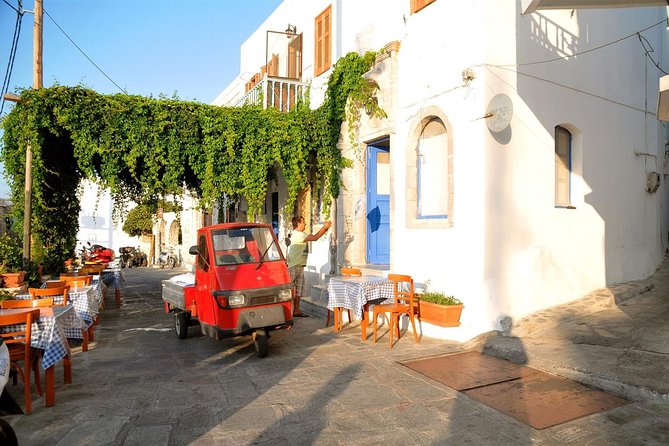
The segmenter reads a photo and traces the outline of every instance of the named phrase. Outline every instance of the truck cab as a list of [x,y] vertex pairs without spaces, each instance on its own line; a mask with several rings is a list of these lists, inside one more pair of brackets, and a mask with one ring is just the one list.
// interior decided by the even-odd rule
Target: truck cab
[[[285,259],[271,225],[256,223],[230,223],[204,227],[198,230],[197,243],[188,252],[196,256],[193,285],[183,287],[183,291],[174,293],[174,286],[163,283],[163,296],[167,311],[175,313],[175,330],[179,338],[185,338],[192,318],[198,321],[203,334],[217,339],[245,335],[253,335],[260,356],[267,355],[267,336],[270,331],[290,328],[293,324],[293,290]],[[172,292],[166,292],[166,288],[172,288]]]

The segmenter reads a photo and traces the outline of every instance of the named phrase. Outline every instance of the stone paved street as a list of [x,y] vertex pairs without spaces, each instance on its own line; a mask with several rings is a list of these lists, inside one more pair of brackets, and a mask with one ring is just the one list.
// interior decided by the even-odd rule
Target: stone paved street
[[[72,385],[63,385],[61,364],[57,366],[56,407],[45,408],[43,396],[33,401],[33,414],[4,417],[15,428],[21,445],[180,445],[265,444],[269,445],[432,444],[669,444],[669,405],[664,398],[635,401],[623,407],[539,431],[526,426],[439,383],[403,367],[398,361],[454,352],[470,347],[423,337],[417,346],[411,336],[403,337],[390,352],[385,335],[377,344],[361,341],[359,327],[356,322],[337,335],[318,317],[298,319],[293,330],[273,334],[268,358],[257,358],[250,336],[218,342],[200,335],[198,327],[192,327],[187,340],[178,340],[172,330],[172,318],[164,313],[160,292],[160,281],[176,272],[144,268],[127,270],[122,309],[116,309],[111,295],[96,332],[96,340],[86,354],[74,348]],[[21,386],[8,386],[22,406]]]

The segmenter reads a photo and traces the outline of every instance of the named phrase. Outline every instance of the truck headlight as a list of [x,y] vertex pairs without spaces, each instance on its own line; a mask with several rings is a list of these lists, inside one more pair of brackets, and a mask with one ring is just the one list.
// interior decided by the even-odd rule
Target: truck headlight
[[288,301],[292,299],[292,290],[290,289],[283,289],[285,290],[281,290],[278,294],[278,300],[283,301]]
[[245,296],[242,294],[235,294],[237,295],[232,295],[228,296],[228,303],[230,306],[234,306],[243,305],[245,300]]

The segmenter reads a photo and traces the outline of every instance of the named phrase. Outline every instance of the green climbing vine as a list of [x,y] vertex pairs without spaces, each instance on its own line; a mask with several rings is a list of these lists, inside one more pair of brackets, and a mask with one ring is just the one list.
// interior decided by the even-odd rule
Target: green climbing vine
[[[224,194],[231,197],[244,197],[249,204],[249,216],[259,214],[267,194],[268,182],[277,166],[282,170],[288,188],[287,207],[292,206],[301,190],[309,184],[311,172],[324,192],[324,204],[339,194],[341,170],[351,163],[342,157],[338,145],[342,121],[360,119],[353,111],[358,106],[369,106],[375,92],[361,76],[373,66],[375,53],[369,52],[362,56],[352,53],[339,60],[333,68],[323,106],[311,111],[306,101],[287,113],[255,106],[221,107],[167,98],[148,98],[126,94],[102,95],[86,88],[58,86],[22,92],[20,101],[2,121],[4,132],[1,154],[12,193],[16,228],[21,228],[26,145],[30,144],[33,152],[32,227],[42,255],[52,261],[52,271],[74,252],[80,207],[77,191],[82,179],[89,179],[108,189],[121,210],[130,200],[140,204],[156,203],[168,196],[181,196],[185,188],[200,199],[201,206],[209,208]],[[377,106],[376,114],[384,114]]]

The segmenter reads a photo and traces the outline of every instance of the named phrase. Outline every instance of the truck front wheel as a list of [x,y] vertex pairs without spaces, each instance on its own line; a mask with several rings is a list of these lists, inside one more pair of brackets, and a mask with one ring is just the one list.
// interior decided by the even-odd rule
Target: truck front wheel
[[176,335],[180,339],[186,339],[188,334],[188,328],[190,324],[190,313],[188,312],[181,311],[174,314],[174,327]]
[[258,357],[263,358],[267,356],[269,347],[268,346],[268,337],[265,330],[257,330],[253,335],[254,342],[256,351],[258,355]]

